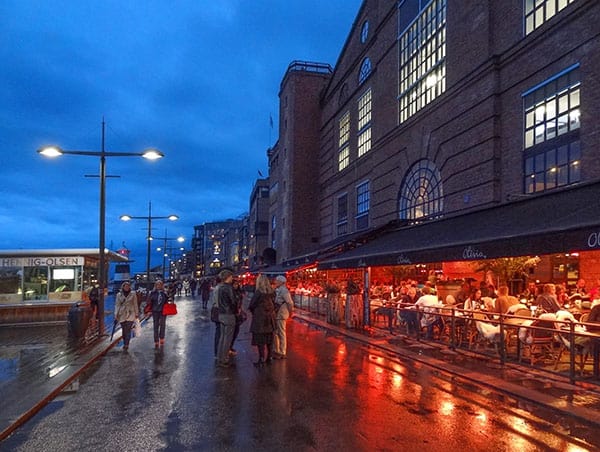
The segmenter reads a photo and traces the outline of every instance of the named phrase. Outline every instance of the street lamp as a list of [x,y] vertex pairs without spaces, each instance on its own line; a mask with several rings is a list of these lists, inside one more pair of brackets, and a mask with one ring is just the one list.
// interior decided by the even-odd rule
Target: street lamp
[[165,237],[155,238],[158,240],[163,240],[165,246],[161,247],[157,247],[155,251],[163,251],[162,275],[163,280],[165,280],[165,264],[166,258],[169,254],[171,248],[167,248],[167,242],[175,240],[182,244],[185,240],[184,236],[180,236],[175,238],[171,238],[167,237],[167,231],[165,228]]
[[146,273],[146,280],[148,284],[150,281],[150,269],[151,247],[151,241],[153,240],[152,233],[152,219],[167,219],[171,221],[175,221],[180,218],[176,215],[172,214],[167,216],[152,216],[151,202],[149,202],[148,212],[148,216],[139,216],[121,215],[120,219],[123,221],[128,221],[134,219],[140,219],[147,220],[148,224],[147,239],[147,250]]
[[101,336],[104,332],[104,299],[106,258],[105,253],[105,233],[106,177],[106,157],[143,157],[150,160],[155,160],[164,157],[164,154],[157,150],[152,148],[139,153],[127,152],[105,152],[105,123],[103,119],[102,124],[102,128],[101,151],[93,151],[65,150],[57,146],[45,146],[38,149],[37,152],[42,155],[48,157],[57,157],[63,155],[73,155],[92,156],[100,158],[100,172],[99,176],[100,182],[99,230],[99,250],[98,279],[99,291],[98,308],[99,330]]

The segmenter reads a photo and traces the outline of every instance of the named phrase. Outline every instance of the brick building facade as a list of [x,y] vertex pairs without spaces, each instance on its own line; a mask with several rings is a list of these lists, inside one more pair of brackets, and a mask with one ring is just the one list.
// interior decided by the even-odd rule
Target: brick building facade
[[280,93],[280,138],[270,155],[271,189],[277,188],[271,200],[271,237],[280,262],[292,256],[304,254],[341,239],[397,221],[415,224],[459,215],[534,198],[600,179],[600,131],[598,98],[600,90],[600,2],[588,0],[548,0],[533,2],[518,0],[475,2],[464,0],[400,1],[364,0],[333,71],[316,76],[303,68],[285,74]]

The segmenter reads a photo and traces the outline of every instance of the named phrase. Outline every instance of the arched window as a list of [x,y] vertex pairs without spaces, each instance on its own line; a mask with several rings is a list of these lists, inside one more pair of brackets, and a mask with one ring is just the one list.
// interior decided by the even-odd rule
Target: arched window
[[370,59],[368,57],[363,60],[361,67],[359,75],[359,84],[361,84],[367,79],[371,72],[372,67]]
[[363,44],[367,41],[369,32],[369,22],[365,20],[363,23],[361,30],[360,39]]
[[406,175],[399,191],[398,204],[399,218],[409,220],[429,219],[438,218],[442,215],[443,209],[443,189],[441,181],[441,176],[439,171],[433,162],[423,159],[414,164],[410,169]]

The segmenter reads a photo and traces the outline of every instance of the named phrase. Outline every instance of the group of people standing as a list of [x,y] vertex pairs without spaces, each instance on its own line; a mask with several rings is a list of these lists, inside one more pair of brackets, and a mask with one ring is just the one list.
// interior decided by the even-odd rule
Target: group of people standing
[[[262,274],[257,277],[254,293],[249,303],[248,308],[252,315],[250,330],[252,337],[252,345],[256,346],[258,351],[258,360],[255,365],[260,366],[269,363],[274,359],[285,359],[287,355],[287,344],[286,323],[293,311],[293,302],[289,291],[286,286],[286,279],[282,276],[275,277],[275,288],[273,288],[267,276]],[[244,320],[239,318],[243,312],[241,305],[242,298],[240,289],[236,289],[233,274],[230,270],[222,270],[219,275],[220,282],[213,290],[211,305],[218,307],[218,316],[212,319],[215,323],[215,357],[219,367],[228,367],[231,363],[231,356],[236,355],[232,346],[240,325]]]

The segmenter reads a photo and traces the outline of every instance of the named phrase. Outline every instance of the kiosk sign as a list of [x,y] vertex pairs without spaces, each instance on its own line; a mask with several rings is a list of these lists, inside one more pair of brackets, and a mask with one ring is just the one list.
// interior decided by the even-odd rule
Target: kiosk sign
[[28,257],[18,258],[12,257],[4,258],[0,258],[0,267],[24,267],[47,266],[84,266],[84,258],[80,256],[46,257]]

